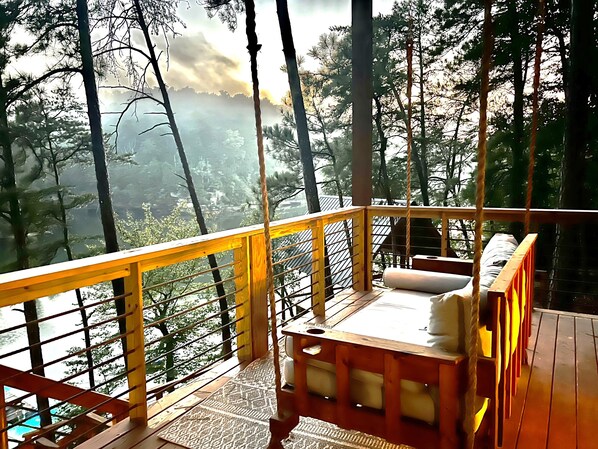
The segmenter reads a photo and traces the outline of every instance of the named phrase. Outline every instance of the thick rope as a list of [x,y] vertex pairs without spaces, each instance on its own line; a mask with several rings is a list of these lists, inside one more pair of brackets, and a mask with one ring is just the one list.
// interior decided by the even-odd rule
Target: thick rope
[[406,242],[405,246],[406,260],[407,267],[411,267],[409,261],[411,250],[411,171],[412,149],[413,136],[412,133],[412,95],[413,73],[412,61],[413,57],[413,44],[412,19],[409,20],[409,28],[407,42],[407,160],[406,175],[407,181],[406,192]]
[[535,156],[539,115],[539,91],[541,64],[543,34],[544,30],[545,4],[544,0],[538,0],[537,23],[537,31],[535,53],[532,104],[532,117],[529,156],[526,203],[525,222],[524,228],[527,235],[530,229],[530,214],[533,189],[533,178],[535,162]]
[[476,198],[475,233],[475,246],[473,273],[473,285],[470,328],[470,341],[468,357],[468,387],[466,397],[466,414],[467,448],[473,448],[475,439],[475,426],[477,379],[477,365],[480,289],[480,270],[482,251],[482,238],[484,214],[483,210],[485,190],[486,153],[487,129],[487,109],[489,86],[489,74],[491,63],[491,56],[493,44],[491,6],[492,8],[492,0],[484,0],[485,7],[483,33],[483,52],[481,66],[481,78],[478,147],[478,164]]
[[266,268],[267,290],[270,308],[271,332],[275,373],[275,386],[278,405],[280,404],[279,398],[281,390],[281,374],[276,315],[276,308],[273,279],[272,246],[270,232],[270,222],[264,150],[259,89],[259,83],[257,67],[257,54],[261,47],[258,41],[255,29],[255,5],[253,0],[246,0],[246,31],[251,62],[251,72],[253,87],[253,97],[259,162],[260,184],[263,210],[264,232],[266,251]]

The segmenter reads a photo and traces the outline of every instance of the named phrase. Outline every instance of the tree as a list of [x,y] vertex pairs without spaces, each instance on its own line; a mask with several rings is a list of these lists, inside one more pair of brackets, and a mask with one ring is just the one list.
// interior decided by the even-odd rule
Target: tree
[[[175,33],[174,26],[179,21],[175,13],[178,2],[166,3],[155,1],[148,1],[143,4],[138,0],[133,0],[130,6],[121,0],[108,0],[104,6],[109,20],[108,27],[111,31],[108,40],[103,41],[99,51],[103,54],[112,53],[113,59],[118,52],[128,51],[129,76],[135,87],[125,89],[133,93],[133,98],[125,108],[123,114],[136,102],[142,100],[152,100],[163,108],[166,121],[154,125],[152,129],[167,125],[174,140],[183,170],[184,178],[195,213],[196,220],[202,235],[208,234],[208,228],[196,190],[192,173],[171,103],[166,84],[164,80],[155,47],[149,32],[162,33],[166,39],[168,33]],[[207,255],[221,309],[223,354],[231,354],[230,331],[230,317],[228,313],[228,302],[217,260],[215,255]],[[152,97],[147,90],[146,74],[150,66],[159,88],[160,98]],[[139,29],[143,35],[145,46],[143,50],[136,47],[132,40],[130,31],[135,28]],[[134,56],[141,55],[147,62],[144,68],[138,73]],[[146,22],[146,14],[150,18],[150,22]]]
[[277,12],[287,71],[295,120],[303,173],[303,179],[308,209],[309,213],[313,213],[320,212],[320,205],[316,182],[313,157],[310,143],[308,126],[297,61],[288,9],[287,0],[277,0]]
[[[23,1],[15,0],[6,2],[0,5],[0,59],[0,145],[2,149],[2,169],[0,175],[0,210],[2,217],[9,222],[14,240],[17,254],[16,263],[16,269],[26,269],[31,266],[30,255],[28,245],[28,231],[20,191],[17,186],[16,170],[12,147],[14,138],[11,134],[8,118],[10,109],[18,99],[22,97],[28,89],[22,86],[28,81],[19,76],[6,75],[7,68],[12,59],[21,55],[23,50],[11,44],[12,34],[16,25],[21,24],[27,11],[27,6]],[[45,374],[42,350],[40,343],[40,330],[37,322],[38,318],[35,301],[28,301],[23,304],[28,340],[30,348],[29,352],[33,373],[43,376]],[[47,398],[36,395],[38,409],[41,413],[41,425],[49,425],[51,421],[49,402]],[[9,204],[6,211],[4,205]]]
[[[90,23],[87,0],[76,0],[76,11],[79,51],[81,62],[80,72],[82,76],[84,85],[91,138],[91,146],[97,184],[97,189],[106,253],[117,252],[119,248],[109,181],[103,137],[101,117],[94,64],[94,59],[91,40]],[[124,279],[117,279],[112,282],[115,299],[115,304],[118,316],[124,316],[119,319],[120,332],[124,335],[126,331],[124,288]],[[122,338],[123,354],[126,354],[126,339]]]
[[[587,60],[593,56],[594,29],[592,21],[595,10],[595,1],[572,0],[571,11],[570,51],[568,73],[568,94],[566,102],[567,109],[565,127],[564,156],[562,167],[561,186],[559,204],[560,208],[575,209],[582,209],[587,206],[585,199],[586,190],[584,181],[586,176],[585,168],[589,150],[590,136],[589,132],[590,98],[592,86],[592,63]],[[557,301],[557,308],[570,300],[566,292],[576,291],[574,284],[577,271],[572,272],[571,268],[577,266],[582,254],[584,232],[577,226],[558,226],[555,248],[555,268],[553,272],[552,295],[560,299],[560,305]]]
[[[44,173],[44,177],[52,178],[58,208],[50,216],[59,223],[61,236],[47,260],[51,260],[60,245],[65,251],[67,260],[75,260],[67,215],[69,210],[87,204],[94,199],[90,194],[75,195],[72,190],[61,184],[61,175],[66,166],[87,160],[90,155],[90,145],[89,133],[81,118],[82,106],[76,102],[68,85],[61,85],[46,99],[46,93],[38,88],[33,91],[33,95],[17,112],[17,123],[20,127],[18,142],[22,146],[30,149]],[[85,342],[88,349],[91,345],[88,318],[81,290],[76,288],[75,292],[80,312]],[[93,356],[90,350],[86,352],[88,368],[89,385],[92,389],[95,385]]]

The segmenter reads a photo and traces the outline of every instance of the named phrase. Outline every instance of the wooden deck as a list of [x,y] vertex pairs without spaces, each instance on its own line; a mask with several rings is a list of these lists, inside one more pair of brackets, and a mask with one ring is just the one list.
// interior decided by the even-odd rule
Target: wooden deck
[[533,317],[533,329],[528,352],[529,365],[523,368],[516,397],[512,409],[512,415],[505,428],[504,448],[509,449],[515,448],[522,449],[547,448],[588,449],[597,447],[595,432],[598,425],[598,317],[586,315],[578,315],[542,310],[536,310]]
[[[532,449],[536,448],[581,449],[597,447],[593,431],[598,425],[598,317],[536,310],[533,316],[533,328],[528,355],[529,365],[523,368],[516,398],[512,407],[512,415],[505,427],[504,448]],[[142,449],[177,449],[181,446],[165,442],[156,435],[165,425],[179,417],[225,383],[244,367],[237,362],[229,361],[200,381],[177,391],[150,407],[150,419],[147,428],[134,427],[127,419],[80,446],[84,449]],[[378,290],[350,301],[339,300],[327,310],[327,324],[340,321],[376,298]],[[214,382],[209,379],[219,377]]]

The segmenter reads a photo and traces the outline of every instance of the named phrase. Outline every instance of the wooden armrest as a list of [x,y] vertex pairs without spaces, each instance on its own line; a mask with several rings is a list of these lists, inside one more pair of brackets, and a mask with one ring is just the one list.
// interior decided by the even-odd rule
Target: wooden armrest
[[433,256],[417,255],[412,258],[412,268],[420,270],[439,272],[471,276],[473,268],[473,261],[456,258]]
[[[300,324],[291,324],[282,330],[283,335],[292,336],[295,340],[301,338],[307,338],[309,343],[306,346],[312,347],[319,344],[328,346],[340,343],[354,346],[354,347],[398,353],[405,356],[411,356],[424,357],[428,359],[434,359],[437,363],[453,365],[457,364],[464,360],[465,356],[461,354],[453,354],[434,348],[408,343],[380,338],[361,335],[329,328],[317,327],[312,325],[298,323]],[[307,352],[306,355],[312,355]]]

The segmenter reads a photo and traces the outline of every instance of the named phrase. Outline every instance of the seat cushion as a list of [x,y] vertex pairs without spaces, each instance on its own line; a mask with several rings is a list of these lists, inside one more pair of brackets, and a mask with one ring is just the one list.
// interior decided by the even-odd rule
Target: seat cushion
[[[417,392],[405,387],[402,380],[401,385],[401,412],[403,416],[420,420],[430,424],[437,423],[439,414],[439,398],[438,387],[431,387],[425,386],[421,391]],[[326,398],[336,398],[336,378],[334,365],[324,362],[309,360],[307,368],[307,387],[309,392],[317,394]],[[381,383],[364,381],[364,377],[355,374],[360,370],[350,370],[350,398],[353,403],[380,410],[384,408],[384,391]],[[486,398],[476,397],[476,405],[475,428],[477,430],[482,420],[489,402]],[[294,385],[294,364],[292,359],[287,357],[284,362],[283,371],[285,382]],[[464,402],[462,397],[459,401],[460,410],[464,410]]]
[[[384,397],[381,378],[383,376],[370,373],[364,376],[365,371],[357,370],[350,370],[350,398],[353,403],[376,409],[384,409]],[[436,421],[436,406],[425,385],[419,392],[415,392],[411,389],[403,387],[405,381],[401,381],[401,412],[405,416],[421,420],[431,424]],[[334,365],[328,363],[309,360],[307,368],[307,385],[308,391],[325,397],[336,398],[336,377]],[[284,375],[286,383],[294,384],[294,364],[292,359],[286,358],[284,364]],[[368,383],[367,379],[373,380]]]

